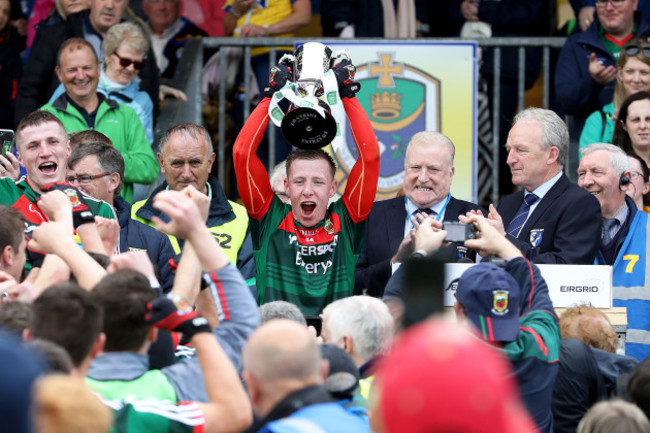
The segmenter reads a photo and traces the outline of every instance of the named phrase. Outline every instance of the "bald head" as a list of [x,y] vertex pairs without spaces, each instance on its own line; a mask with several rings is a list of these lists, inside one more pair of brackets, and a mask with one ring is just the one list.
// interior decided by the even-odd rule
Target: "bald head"
[[305,386],[319,383],[323,380],[320,374],[321,357],[316,341],[305,326],[293,321],[285,319],[277,319],[262,324],[250,337],[243,351],[243,359],[244,369],[258,380],[265,383],[286,381],[297,382],[302,382]]

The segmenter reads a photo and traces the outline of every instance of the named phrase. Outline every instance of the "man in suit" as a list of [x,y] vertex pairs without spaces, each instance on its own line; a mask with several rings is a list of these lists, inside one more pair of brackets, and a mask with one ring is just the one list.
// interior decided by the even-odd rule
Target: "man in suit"
[[[449,194],[454,172],[455,147],[449,138],[439,132],[423,131],[413,136],[407,147],[403,185],[405,196],[374,203],[367,221],[364,244],[361,251],[355,273],[355,293],[360,293],[365,289],[367,294],[374,296],[381,296],[385,286],[392,273],[392,264],[400,262],[413,252],[413,240],[414,224],[412,220],[416,213],[421,212],[428,214],[438,221],[458,221],[458,216],[474,210],[486,213],[479,205],[456,199]],[[441,253],[446,261],[455,262],[472,254],[461,244],[454,244],[446,248],[441,248]]]
[[526,258],[538,264],[593,264],[600,240],[601,212],[598,200],[591,194],[569,181],[562,171],[568,150],[569,138],[567,127],[560,117],[552,111],[538,108],[529,108],[519,113],[515,118],[506,143],[508,154],[507,162],[512,174],[512,183],[522,190],[502,198],[497,210],[490,204],[489,218],[494,226],[522,251]]

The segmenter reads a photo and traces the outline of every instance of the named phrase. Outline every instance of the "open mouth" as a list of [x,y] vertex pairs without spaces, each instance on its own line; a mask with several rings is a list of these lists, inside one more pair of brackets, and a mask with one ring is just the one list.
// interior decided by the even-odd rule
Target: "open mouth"
[[53,162],[47,162],[42,164],[38,167],[41,172],[47,175],[50,175],[55,173],[57,169],[57,164]]
[[301,208],[303,212],[305,215],[309,215],[313,213],[316,207],[316,203],[312,202],[305,202],[301,203]]
[[416,186],[416,190],[419,191],[428,192],[432,190],[432,188],[428,187]]

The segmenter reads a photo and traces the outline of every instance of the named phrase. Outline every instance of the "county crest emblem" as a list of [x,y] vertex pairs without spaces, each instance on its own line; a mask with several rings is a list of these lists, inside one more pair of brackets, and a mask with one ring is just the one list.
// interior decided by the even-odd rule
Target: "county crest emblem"
[[[405,151],[409,140],[415,133],[425,130],[440,131],[440,81],[421,70],[404,62],[397,61],[395,52],[378,52],[378,61],[357,65],[355,81],[361,82],[361,89],[356,96],[367,114],[377,137],[380,149],[380,173],[377,192],[377,199],[393,197],[402,188]],[[347,176],[358,158],[358,153],[350,131],[345,132],[346,144],[336,155],[337,163],[343,173],[338,180],[340,186],[339,193],[343,193]]]
[[493,307],[491,311],[495,315],[501,316],[507,314],[509,310],[509,291],[505,290],[493,290]]

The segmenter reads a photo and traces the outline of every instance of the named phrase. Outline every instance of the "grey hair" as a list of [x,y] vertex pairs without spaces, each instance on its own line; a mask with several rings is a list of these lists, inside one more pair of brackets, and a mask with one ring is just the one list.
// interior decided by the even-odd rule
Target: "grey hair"
[[173,135],[177,133],[185,139],[190,139],[198,141],[201,136],[207,145],[209,150],[212,151],[213,147],[211,138],[207,130],[202,126],[192,123],[182,123],[168,129],[161,138],[159,144],[159,149],[162,156],[164,157],[164,149]]
[[102,48],[105,56],[108,56],[114,53],[122,43],[125,43],[144,55],[148,52],[150,45],[148,37],[145,33],[141,26],[133,22],[127,21],[111,26],[107,32],[102,44]]
[[[453,169],[454,165],[455,151],[455,147],[450,138],[440,132],[432,131],[421,131],[412,136],[407,147],[407,152],[412,145],[421,143],[424,144],[443,144],[448,146],[449,150],[448,166],[450,171]],[[405,165],[407,161],[405,157]]]
[[353,340],[357,355],[363,359],[368,360],[387,351],[391,343],[394,331],[394,320],[385,303],[379,299],[368,296],[353,296],[334,301],[323,310],[323,316],[327,321],[327,325],[331,338],[331,343],[335,344],[342,339],[344,335],[349,335]]
[[650,431],[650,423],[641,409],[637,406],[631,403],[618,399],[608,401],[604,401],[597,403],[591,407],[581,420],[577,428],[577,433],[606,433],[614,431],[625,433],[642,433]]
[[270,180],[271,187],[273,188],[277,180],[283,177],[285,178],[287,177],[286,166],[286,161],[282,161],[274,166],[269,176]]
[[277,319],[288,319],[307,326],[306,320],[299,308],[295,305],[285,301],[273,301],[259,306],[259,310],[261,317],[261,323],[264,323],[270,320]]
[[120,181],[118,186],[114,192],[116,196],[120,193],[123,183],[125,165],[124,160],[120,152],[115,148],[107,143],[94,141],[79,144],[71,153],[67,163],[68,168],[72,170],[79,161],[87,156],[94,155],[96,156],[102,171],[108,173],[117,173],[120,177]]
[[559,152],[557,161],[559,165],[563,165],[567,157],[569,145],[569,132],[566,124],[554,111],[540,108],[532,107],[519,112],[513,119],[513,126],[519,122],[532,121],[538,121],[542,126],[542,138],[541,149],[545,150],[552,146],[558,147]]
[[610,152],[610,165],[617,175],[620,175],[625,172],[630,170],[630,163],[628,158],[624,151],[619,147],[612,144],[604,143],[592,143],[582,149],[581,153],[583,157],[593,152],[600,150],[605,150]]

